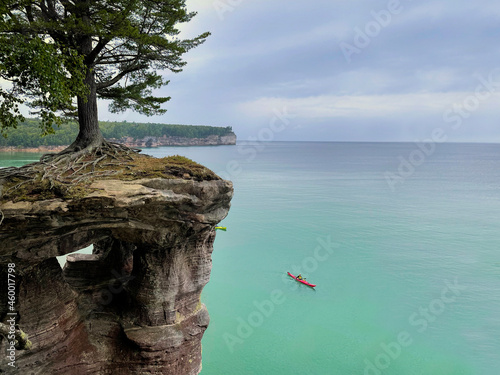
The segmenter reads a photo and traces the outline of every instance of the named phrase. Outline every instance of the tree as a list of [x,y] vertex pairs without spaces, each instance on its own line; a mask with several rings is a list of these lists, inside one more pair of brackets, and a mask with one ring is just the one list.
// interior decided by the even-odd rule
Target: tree
[[192,39],[179,39],[177,24],[191,21],[196,13],[186,11],[185,0],[2,0],[0,7],[0,78],[11,82],[10,88],[0,88],[0,127],[2,131],[17,124],[23,117],[18,106],[26,102],[41,117],[43,133],[53,133],[53,124],[60,124],[65,117],[77,117],[79,125],[79,134],[67,151],[74,151],[94,149],[105,142],[100,130],[98,121],[97,98],[111,100],[110,109],[113,113],[131,109],[147,115],[161,114],[166,111],[160,107],[171,97],[154,97],[151,91],[169,83],[158,72],[164,70],[180,72],[185,64],[181,57],[186,52],[204,42],[210,33],[204,33]]

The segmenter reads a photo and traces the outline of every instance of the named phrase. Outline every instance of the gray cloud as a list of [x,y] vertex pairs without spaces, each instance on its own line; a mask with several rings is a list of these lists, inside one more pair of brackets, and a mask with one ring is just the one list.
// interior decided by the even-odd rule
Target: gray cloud
[[[497,46],[500,35],[500,9],[491,1],[398,1],[317,1],[310,2],[275,0],[271,2],[261,0],[221,1],[187,0],[188,8],[200,12],[183,31],[189,36],[207,30],[213,33],[206,43],[187,55],[188,64],[182,73],[170,76],[171,84],[159,91],[172,97],[166,116],[146,119],[130,112],[120,116],[109,115],[101,105],[101,118],[126,118],[130,120],[193,124],[232,125],[242,139],[254,136],[269,123],[275,110],[282,110],[285,105],[289,112],[296,114],[288,128],[276,135],[276,140],[412,140],[425,135],[434,128],[449,126],[443,119],[443,113],[455,103],[459,105],[473,94],[480,83],[476,74],[486,78],[500,66],[500,50]],[[491,141],[500,136],[497,124],[499,96],[493,93],[462,119],[464,124],[459,131],[449,133],[452,140]],[[341,43],[353,45],[360,53],[352,53],[350,64],[345,57]],[[356,45],[357,30],[371,33],[365,46]],[[500,83],[500,74],[494,74],[494,78]],[[397,15],[389,9],[398,9]]]

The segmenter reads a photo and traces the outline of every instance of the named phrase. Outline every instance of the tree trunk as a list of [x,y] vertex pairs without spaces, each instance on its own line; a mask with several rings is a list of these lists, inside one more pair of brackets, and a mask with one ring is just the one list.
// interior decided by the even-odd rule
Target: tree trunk
[[[87,69],[84,83],[85,83],[89,90],[87,97],[77,97],[78,116],[79,126],[79,133],[76,139],[70,147],[70,150],[77,151],[84,149],[89,149],[100,146],[105,141],[99,128],[97,103],[96,82],[95,78],[93,62],[87,60],[93,48],[91,35],[84,35],[78,40],[79,50],[79,54],[85,57],[85,64]],[[86,0],[79,3],[81,14],[76,15],[80,17],[84,25],[90,25],[90,20],[88,16],[90,12],[90,1]]]
[[77,100],[78,110],[79,132],[76,140],[70,147],[76,151],[87,148],[97,147],[103,143],[104,139],[99,128],[97,103],[96,86],[95,77],[93,71],[89,68],[86,75],[85,82],[90,91],[87,97],[78,97]]

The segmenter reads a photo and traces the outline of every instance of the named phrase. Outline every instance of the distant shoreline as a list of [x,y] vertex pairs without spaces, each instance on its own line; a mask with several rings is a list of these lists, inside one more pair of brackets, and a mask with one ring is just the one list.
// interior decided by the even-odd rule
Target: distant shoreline
[[[142,139],[135,139],[131,137],[125,137],[122,139],[109,139],[109,141],[119,143],[132,148],[149,148],[166,147],[199,146],[236,145],[236,136],[233,132],[228,135],[222,136],[213,135],[203,138],[171,137],[145,137]],[[36,147],[0,146],[0,153],[11,153],[15,152],[36,153],[56,153],[61,151],[68,147],[67,145],[57,146],[51,146],[44,145]]]
[[68,146],[44,146],[25,148],[27,147],[21,147],[21,148],[13,146],[7,146],[3,147],[0,147],[0,152],[3,153],[26,152],[24,153],[48,153],[59,152],[65,149]]

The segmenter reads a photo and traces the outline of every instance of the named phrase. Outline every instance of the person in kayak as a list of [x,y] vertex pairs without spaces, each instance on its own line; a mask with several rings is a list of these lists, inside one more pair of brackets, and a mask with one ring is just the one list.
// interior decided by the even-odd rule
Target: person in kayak
[[297,277],[297,280],[305,280],[305,277],[304,279],[300,273]]

